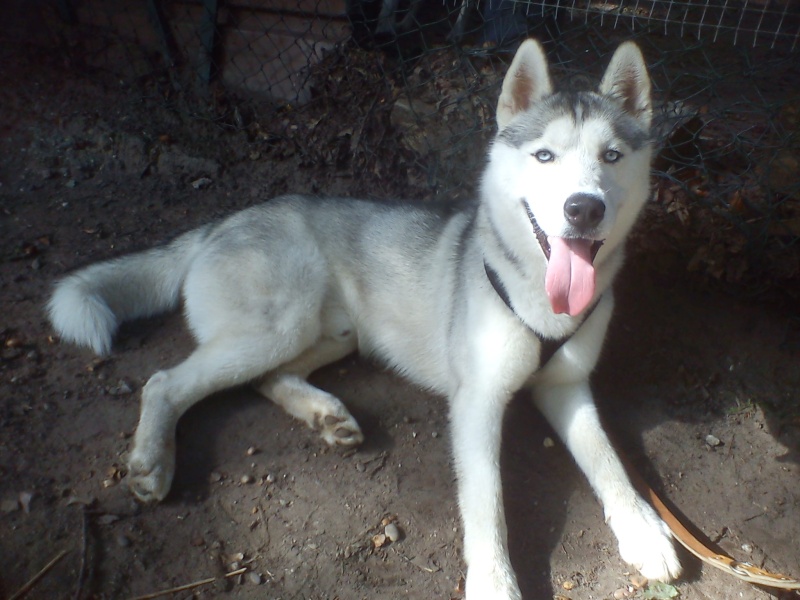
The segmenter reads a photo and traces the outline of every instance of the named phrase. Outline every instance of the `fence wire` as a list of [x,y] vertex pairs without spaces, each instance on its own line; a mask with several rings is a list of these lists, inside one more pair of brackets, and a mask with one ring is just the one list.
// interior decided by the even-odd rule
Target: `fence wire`
[[271,0],[58,0],[53,2],[17,3],[16,10],[35,11],[41,33],[89,68],[109,70],[136,83],[143,97],[228,128],[244,130],[274,158],[301,150],[310,163],[345,165],[356,175],[404,177],[409,190],[453,199],[473,193],[486,142],[490,139],[500,81],[519,40],[526,35],[540,38],[548,52],[556,80],[569,87],[584,88],[599,77],[614,47],[625,38],[638,41],[650,65],[657,102],[656,132],[660,150],[657,157],[653,204],[673,245],[694,241],[689,267],[726,281],[745,281],[757,273],[782,282],[800,279],[800,4],[795,0],[592,0]]

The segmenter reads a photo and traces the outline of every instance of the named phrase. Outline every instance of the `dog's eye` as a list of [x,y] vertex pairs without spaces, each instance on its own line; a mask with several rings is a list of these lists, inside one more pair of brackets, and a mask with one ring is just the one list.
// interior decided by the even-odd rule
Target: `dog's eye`
[[622,157],[622,153],[616,150],[610,149],[604,152],[603,157],[603,161],[609,164],[617,163]]
[[545,163],[553,161],[554,157],[553,153],[548,150],[540,150],[532,154],[540,163]]

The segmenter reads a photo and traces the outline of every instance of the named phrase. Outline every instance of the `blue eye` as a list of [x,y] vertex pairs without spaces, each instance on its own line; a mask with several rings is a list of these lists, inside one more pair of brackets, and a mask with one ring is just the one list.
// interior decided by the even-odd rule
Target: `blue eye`
[[617,162],[623,157],[622,153],[616,150],[610,149],[604,152],[603,156],[603,160],[605,163],[612,164]]
[[551,151],[547,150],[540,150],[532,154],[540,163],[545,163],[554,161],[554,155]]

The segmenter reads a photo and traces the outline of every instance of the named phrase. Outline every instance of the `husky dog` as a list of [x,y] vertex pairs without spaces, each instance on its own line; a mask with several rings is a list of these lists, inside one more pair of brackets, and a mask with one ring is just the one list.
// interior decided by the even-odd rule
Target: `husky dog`
[[624,42],[615,52],[596,92],[554,92],[542,46],[530,39],[519,47],[503,83],[496,114],[498,133],[490,148],[478,202],[456,212],[421,205],[285,196],[182,235],[166,246],[85,267],[59,282],[49,302],[49,316],[61,338],[107,354],[119,323],[176,308],[182,297],[186,318],[198,344],[197,350],[176,367],[155,373],[143,388],[140,419],[130,455],[128,481],[132,491],[142,501],[159,501],[168,494],[175,470],[175,423],[188,408],[215,391],[248,382],[335,446],[354,446],[363,440],[361,429],[340,400],[306,382],[308,374],[359,349],[448,400],[468,572],[465,596],[470,600],[506,600],[522,598],[509,558],[499,463],[504,409],[515,392],[525,388],[568,447],[602,503],[624,559],[652,579],[669,580],[681,572],[668,528],[635,490],[599,422],[588,381],[599,355],[613,306],[611,283],[623,260],[623,243],[649,193],[651,102],[649,77],[639,48]]

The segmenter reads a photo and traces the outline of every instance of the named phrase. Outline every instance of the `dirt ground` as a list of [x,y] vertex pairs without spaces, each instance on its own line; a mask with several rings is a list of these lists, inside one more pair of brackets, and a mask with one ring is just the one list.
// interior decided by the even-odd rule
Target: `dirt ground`
[[[29,591],[27,598],[130,598],[213,578],[217,579],[171,597],[288,599],[462,598],[464,566],[444,400],[418,391],[384,369],[353,357],[316,374],[316,383],[343,399],[364,428],[366,443],[357,451],[343,454],[326,449],[318,437],[246,388],[226,392],[197,405],[178,425],[178,472],[169,498],[156,506],[138,506],[125,488],[124,458],[138,417],[138,394],[149,375],[186,357],[193,343],[176,314],[125,326],[112,355],[104,360],[55,340],[42,310],[53,280],[75,267],[156,244],[203,222],[286,191],[353,194],[407,192],[408,185],[346,175],[337,164],[311,165],[301,157],[256,152],[246,134],[222,132],[134,101],[129,89],[86,79],[58,60],[21,57],[3,48],[0,75],[0,342],[0,597],[10,597],[53,558],[62,557]],[[594,383],[604,420],[641,473],[701,531],[736,558],[800,577],[800,368],[800,322],[796,295],[780,289],[720,288],[687,274],[682,258],[643,240],[675,222],[649,213],[633,242],[630,260],[618,285],[618,308]],[[607,599],[628,591],[631,578],[588,485],[550,429],[523,397],[508,409],[502,465],[513,561],[526,599]],[[739,582],[683,553],[686,574],[676,585],[682,599],[759,599],[786,597]],[[400,539],[390,542],[377,538],[389,520],[399,527]],[[628,597],[645,598],[641,589]]]

